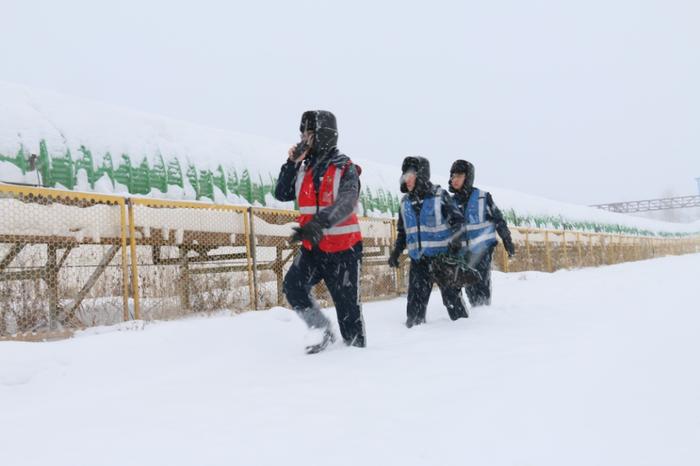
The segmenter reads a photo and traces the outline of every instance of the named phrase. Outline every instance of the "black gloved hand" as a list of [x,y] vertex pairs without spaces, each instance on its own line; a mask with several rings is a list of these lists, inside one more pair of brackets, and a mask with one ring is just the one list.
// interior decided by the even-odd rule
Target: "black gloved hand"
[[399,258],[402,252],[397,249],[394,249],[391,253],[389,258],[388,261],[388,265],[393,268],[398,268],[400,264],[399,263]]
[[460,277],[460,287],[468,285],[479,282],[482,280],[481,274],[476,269],[472,267],[468,267],[468,268],[461,270]]
[[506,241],[508,242],[504,242],[504,246],[509,257],[510,258],[514,257],[515,253],[515,249],[514,245],[512,241]]
[[457,255],[460,251],[462,247],[462,240],[461,235],[455,235],[457,236],[453,236],[448,245],[448,253],[451,255]]
[[290,238],[290,243],[296,243],[305,240],[309,241],[313,246],[317,246],[323,236],[323,229],[320,223],[315,218],[310,221],[303,226],[293,227],[294,232],[292,234]]

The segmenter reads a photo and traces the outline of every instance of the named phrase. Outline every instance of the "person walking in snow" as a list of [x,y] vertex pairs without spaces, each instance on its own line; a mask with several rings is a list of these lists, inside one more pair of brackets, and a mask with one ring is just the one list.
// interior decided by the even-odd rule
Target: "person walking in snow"
[[453,193],[453,200],[465,217],[463,245],[467,245],[470,265],[478,271],[481,279],[465,286],[465,291],[470,302],[473,307],[491,304],[491,264],[493,251],[497,243],[496,233],[500,236],[509,257],[513,257],[515,250],[507,224],[501,212],[496,206],[490,193],[473,186],[475,171],[472,163],[460,159],[453,163],[450,170],[450,183],[449,190]]
[[360,297],[360,275],[362,256],[362,238],[355,210],[359,197],[361,168],[337,149],[338,134],[336,117],[329,111],[307,111],[302,116],[300,128],[302,141],[288,150],[288,159],[281,169],[275,189],[275,199],[282,201],[296,200],[300,211],[299,222],[290,240],[293,244],[301,241],[301,247],[284,279],[283,291],[293,309],[318,336],[318,340],[306,347],[307,354],[321,351],[335,340],[330,322],[321,311],[311,292],[313,286],[324,280],[334,302],[341,335],[346,345],[365,348],[366,340]]
[[[397,238],[388,262],[391,267],[399,267],[399,257],[407,246],[410,260],[406,326],[410,328],[425,322],[427,307],[433,285],[436,281],[434,267],[440,255],[459,252],[461,245],[461,230],[464,220],[463,214],[453,203],[446,191],[430,182],[430,168],[429,161],[422,157],[406,157],[402,164],[401,192],[406,193],[402,199],[397,226]],[[444,303],[452,320],[469,317],[459,289],[438,283]]]

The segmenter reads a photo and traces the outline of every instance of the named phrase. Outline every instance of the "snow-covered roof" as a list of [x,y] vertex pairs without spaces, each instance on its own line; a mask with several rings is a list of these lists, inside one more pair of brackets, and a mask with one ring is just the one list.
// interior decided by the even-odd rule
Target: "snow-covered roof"
[[[157,156],[180,160],[185,167],[188,162],[214,171],[219,165],[249,171],[252,179],[268,179],[277,175],[280,166],[284,161],[288,145],[262,137],[226,130],[212,128],[51,92],[8,83],[0,82],[0,156],[0,181],[37,183],[35,171],[23,173],[9,160],[22,146],[27,153],[39,153],[40,142],[44,141],[51,155],[63,156],[67,151],[78,154],[82,145],[89,148],[98,166],[104,154],[129,154],[137,164],[142,158],[152,159]],[[500,208],[504,210],[512,223],[534,226],[570,227],[651,234],[684,234],[700,232],[700,223],[676,224],[604,211],[589,207],[560,202],[496,187],[483,187],[491,192]],[[398,196],[398,163],[394,166],[352,157],[363,167],[362,184],[374,193],[380,189]],[[93,188],[79,177],[76,189],[123,193],[126,189],[117,183],[97,182]],[[194,195],[185,182],[183,189],[167,193],[151,192],[151,196],[187,199]],[[215,201],[242,204],[249,202],[234,193],[215,193]],[[290,208],[292,203],[278,203],[269,194],[264,198],[268,207]],[[368,215],[387,216],[387,212],[367,211]]]

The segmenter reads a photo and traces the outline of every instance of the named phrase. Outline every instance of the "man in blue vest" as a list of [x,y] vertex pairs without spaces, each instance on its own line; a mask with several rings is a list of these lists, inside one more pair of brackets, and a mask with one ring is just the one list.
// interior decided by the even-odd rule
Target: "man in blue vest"
[[[406,326],[410,328],[425,322],[427,307],[433,285],[436,281],[433,267],[439,256],[450,253],[457,254],[461,248],[461,231],[464,221],[463,213],[454,205],[446,191],[430,182],[430,170],[429,161],[422,157],[408,157],[403,160],[402,168],[401,191],[405,194],[402,200],[397,227],[397,238],[388,262],[391,267],[398,267],[400,254],[407,247],[410,260]],[[444,303],[452,320],[468,317],[466,307],[461,295],[461,290],[438,283]]]
[[469,262],[480,274],[481,280],[465,286],[465,291],[470,302],[473,307],[491,304],[491,264],[493,251],[497,243],[496,233],[500,236],[509,257],[513,257],[515,250],[507,224],[501,212],[496,206],[490,193],[479,189],[473,186],[475,170],[473,164],[464,160],[455,160],[450,170],[450,192],[454,193],[453,200],[465,217],[465,222],[464,226],[469,253]]

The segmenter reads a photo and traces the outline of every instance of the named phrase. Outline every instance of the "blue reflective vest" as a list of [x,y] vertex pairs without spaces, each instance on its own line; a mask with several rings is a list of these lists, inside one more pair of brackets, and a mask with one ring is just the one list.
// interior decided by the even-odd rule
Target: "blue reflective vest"
[[434,195],[426,196],[423,200],[419,217],[417,217],[409,198],[405,196],[401,204],[401,212],[403,219],[409,256],[413,259],[417,260],[424,256],[434,256],[448,251],[448,245],[453,232],[442,214],[442,189],[438,189]]
[[487,192],[482,191],[478,188],[474,188],[465,206],[464,212],[465,216],[465,224],[466,236],[468,240],[468,246],[469,250],[472,255],[480,255],[489,248],[495,246],[497,243],[495,223],[486,219],[487,203]]

